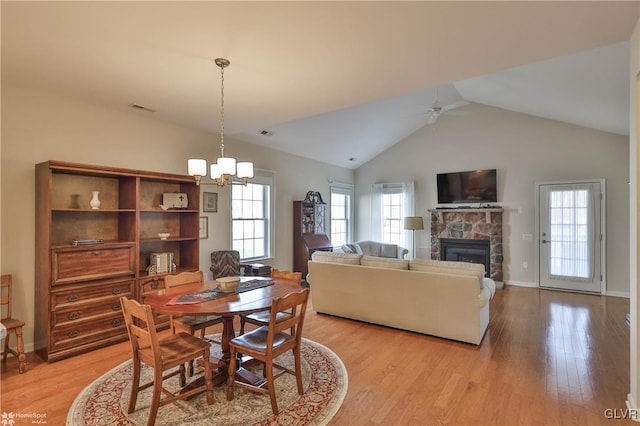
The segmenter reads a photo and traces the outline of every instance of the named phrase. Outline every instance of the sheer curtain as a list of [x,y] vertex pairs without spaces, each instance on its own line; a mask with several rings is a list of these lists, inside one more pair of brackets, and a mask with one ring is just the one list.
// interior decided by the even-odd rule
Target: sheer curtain
[[[415,198],[414,181],[402,183],[403,205],[403,224],[404,222],[404,217],[415,216]],[[403,247],[407,248],[411,251],[414,246],[413,237],[414,239],[415,232],[410,230],[403,230],[403,240],[404,242]],[[413,253],[413,257],[415,257],[416,253]]]
[[371,203],[371,221],[370,238],[374,241],[382,241],[382,233],[383,223],[382,219],[383,207],[383,198],[384,184],[373,184],[372,188]]

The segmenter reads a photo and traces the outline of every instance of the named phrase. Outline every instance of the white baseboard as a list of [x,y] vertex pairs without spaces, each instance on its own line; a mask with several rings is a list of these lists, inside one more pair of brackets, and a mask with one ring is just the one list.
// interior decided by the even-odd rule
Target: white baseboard
[[[505,281],[505,285],[511,285],[521,287],[538,288],[538,285],[536,283],[526,282],[513,281],[509,280],[510,281]],[[607,291],[605,295],[613,297],[630,298],[630,292],[612,291]]]
[[535,283],[529,282],[523,282],[508,280],[510,281],[505,281],[505,285],[511,285],[521,287],[527,287],[536,288],[539,286]]
[[607,291],[606,294],[606,296],[618,297],[630,299],[630,294],[629,292],[611,291]]
[[[624,417],[628,418],[636,422],[640,422],[639,410],[636,405],[631,394],[632,393],[629,393],[625,402],[626,404],[627,410]],[[617,417],[617,418],[621,418],[622,416],[621,417]]]

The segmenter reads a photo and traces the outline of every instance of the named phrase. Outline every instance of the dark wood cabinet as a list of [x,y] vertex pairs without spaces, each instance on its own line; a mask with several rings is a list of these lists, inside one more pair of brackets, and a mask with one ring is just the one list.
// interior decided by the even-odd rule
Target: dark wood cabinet
[[323,203],[310,202],[304,201],[293,201],[294,212],[293,217],[293,233],[294,271],[302,273],[303,279],[305,279],[308,272],[308,267],[307,263],[314,251],[319,250],[332,251],[332,246],[329,238],[326,233],[327,229],[326,224],[326,215],[327,205]]
[[[55,361],[128,339],[119,300],[122,295],[144,301],[144,295],[164,289],[164,274],[149,275],[150,254],[156,252],[171,252],[178,271],[199,270],[199,189],[191,177],[179,175],[52,161],[36,165],[36,243],[35,352],[46,361]],[[189,201],[186,209],[166,209],[160,207],[164,193],[185,193]],[[92,208],[93,192],[98,192],[99,208]],[[157,235],[162,232],[171,233],[168,239],[162,239]],[[160,326],[168,327],[168,318],[161,318]],[[99,240],[91,244],[85,240]]]

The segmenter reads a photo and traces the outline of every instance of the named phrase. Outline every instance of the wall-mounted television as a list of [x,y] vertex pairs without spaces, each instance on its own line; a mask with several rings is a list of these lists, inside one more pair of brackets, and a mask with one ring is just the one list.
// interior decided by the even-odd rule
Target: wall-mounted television
[[474,203],[497,202],[497,186],[496,169],[489,169],[485,170],[480,170],[437,174],[437,191],[439,204],[456,203]]

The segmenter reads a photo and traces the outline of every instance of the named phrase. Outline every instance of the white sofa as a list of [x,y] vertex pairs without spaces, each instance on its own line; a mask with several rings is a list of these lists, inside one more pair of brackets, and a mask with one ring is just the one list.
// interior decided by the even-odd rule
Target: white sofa
[[489,302],[495,291],[495,283],[490,279],[484,278],[484,266],[476,264],[418,259],[411,260],[384,258],[348,253],[314,252],[308,264],[309,272],[307,279],[311,287],[312,306],[316,312],[333,315],[480,345],[489,322]]
[[383,243],[369,240],[363,240],[353,244],[346,244],[341,247],[344,253],[352,253],[378,257],[393,258],[404,259],[404,257],[408,252],[409,250],[396,244]]

